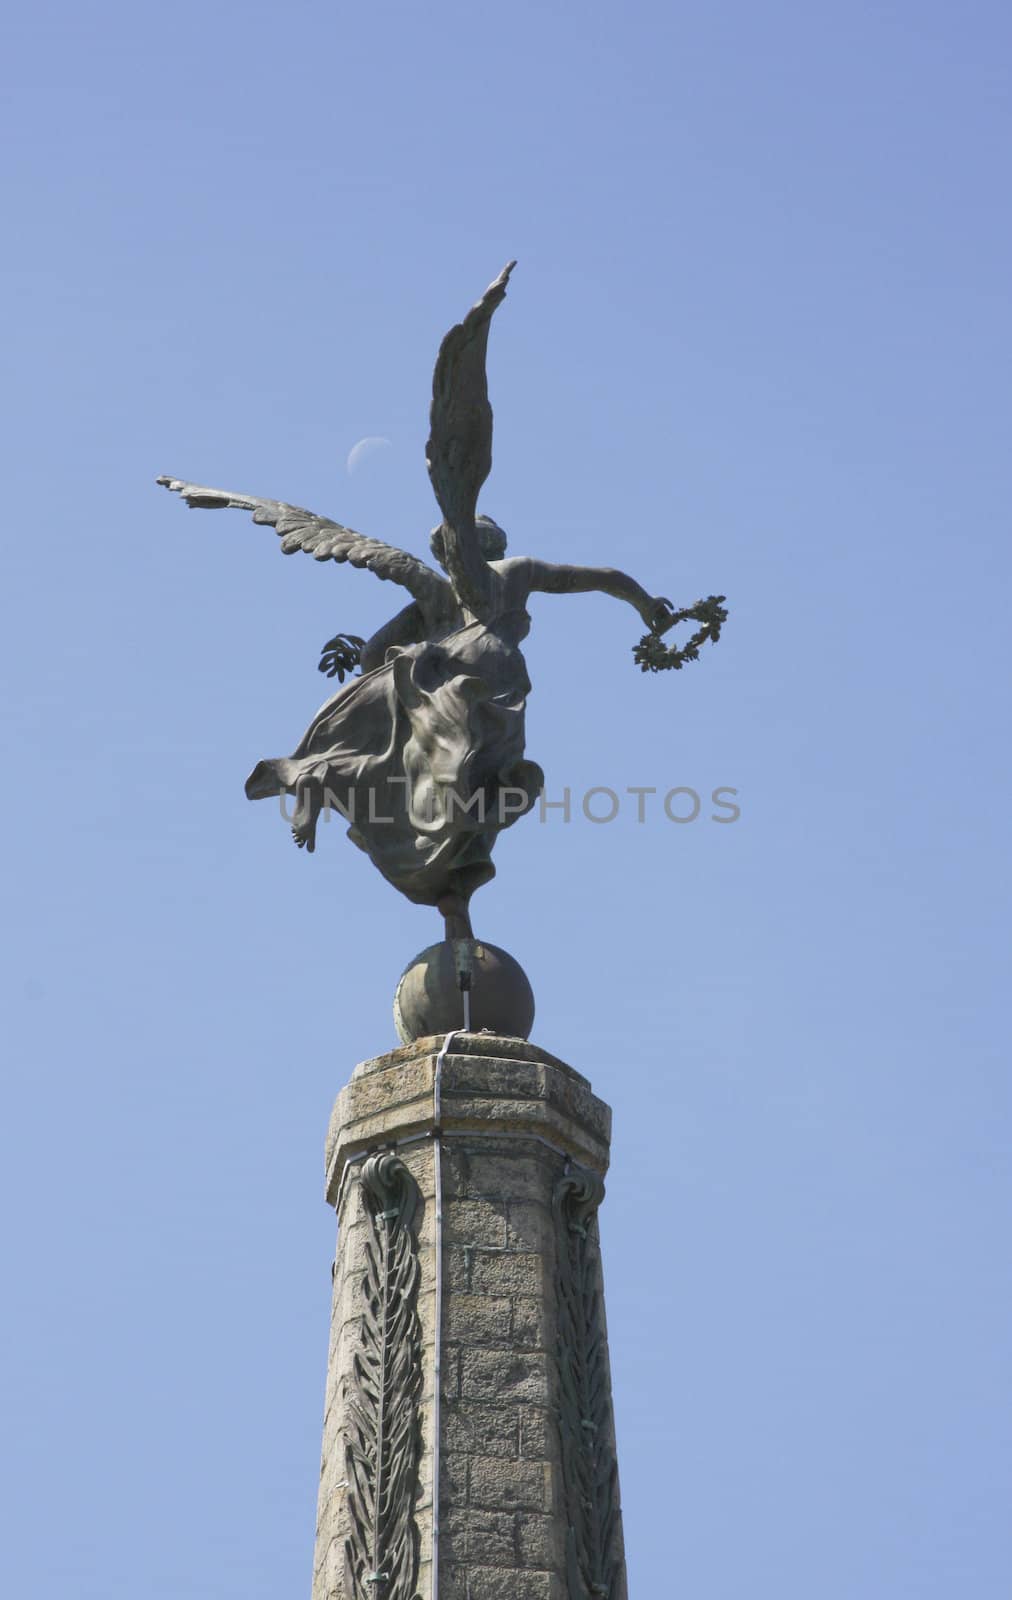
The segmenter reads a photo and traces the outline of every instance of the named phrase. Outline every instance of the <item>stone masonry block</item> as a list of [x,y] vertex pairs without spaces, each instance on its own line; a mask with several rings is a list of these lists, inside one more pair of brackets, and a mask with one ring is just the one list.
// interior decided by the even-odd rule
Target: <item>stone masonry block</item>
[[441,1553],[446,1560],[515,1569],[518,1563],[514,1516],[508,1513],[479,1510],[465,1507],[453,1509],[443,1524],[444,1544]]
[[536,1251],[550,1259],[555,1251],[555,1223],[547,1197],[545,1204],[538,1200],[512,1200],[508,1207],[505,1245],[508,1249],[522,1251]]
[[466,1587],[461,1590],[451,1590],[452,1600],[565,1600],[565,1592],[560,1581],[557,1585],[552,1573],[528,1571],[519,1573],[498,1568],[472,1567],[466,1568]]
[[473,1292],[501,1296],[538,1296],[544,1293],[546,1284],[551,1275],[551,1267],[540,1255],[533,1253],[500,1252],[476,1249],[471,1263],[470,1286]]
[[447,1403],[443,1412],[444,1447],[448,1451],[472,1455],[480,1454],[514,1460],[520,1453],[520,1427],[522,1412],[514,1405],[488,1405],[472,1402],[465,1405],[458,1403]]
[[476,1251],[471,1245],[447,1246],[444,1252],[443,1263],[444,1289],[447,1295],[472,1292],[473,1265]]
[[546,1402],[551,1392],[551,1380],[554,1374],[550,1372],[548,1357],[541,1353],[517,1353],[507,1350],[464,1348],[461,1353],[461,1372],[460,1389],[461,1399],[483,1401],[497,1399],[515,1404]]
[[440,1505],[442,1510],[469,1504],[468,1482],[469,1456],[445,1452],[441,1458],[441,1468]]
[[543,1460],[557,1460],[559,1453],[558,1420],[556,1409],[539,1406],[523,1406],[520,1412],[520,1455],[524,1458]]
[[544,1299],[532,1297],[518,1297],[510,1302],[511,1313],[510,1342],[515,1349],[554,1349],[556,1319],[553,1307]]
[[542,1195],[548,1199],[555,1180],[562,1170],[562,1158],[530,1141],[476,1141],[470,1146],[463,1137],[448,1142],[448,1160],[454,1194],[464,1197],[488,1197],[508,1201]]
[[542,1515],[526,1512],[516,1517],[517,1548],[520,1567],[563,1570],[565,1535],[563,1518],[546,1514]]
[[500,1248],[507,1246],[507,1206],[505,1202],[487,1198],[454,1200],[446,1204],[444,1212],[444,1243]]
[[471,1459],[468,1486],[468,1504],[473,1507],[519,1511],[547,1512],[552,1509],[551,1467],[546,1463],[531,1461],[504,1461],[497,1458],[480,1456]]
[[447,1339],[470,1343],[490,1343],[502,1345],[510,1345],[513,1317],[513,1304],[509,1299],[469,1294],[460,1294],[450,1298],[444,1309],[444,1329]]

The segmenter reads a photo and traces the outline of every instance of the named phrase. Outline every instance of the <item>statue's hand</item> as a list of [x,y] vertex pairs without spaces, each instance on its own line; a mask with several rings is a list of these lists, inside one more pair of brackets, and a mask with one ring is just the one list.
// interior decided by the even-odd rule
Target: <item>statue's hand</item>
[[666,632],[673,624],[677,615],[671,601],[664,597],[648,597],[639,608],[640,614],[648,628],[655,634]]
[[358,636],[347,634],[338,634],[324,645],[318,670],[331,678],[337,675],[339,682],[343,683],[345,676],[351,674],[360,663],[362,650],[365,641]]

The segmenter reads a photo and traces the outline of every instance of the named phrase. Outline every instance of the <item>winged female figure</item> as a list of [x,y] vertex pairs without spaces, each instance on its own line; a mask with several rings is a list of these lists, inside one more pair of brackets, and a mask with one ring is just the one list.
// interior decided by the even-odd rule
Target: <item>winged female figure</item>
[[[454,937],[469,935],[468,900],[496,872],[490,856],[498,833],[533,806],[544,784],[541,769],[525,757],[525,703],[531,687],[520,646],[531,626],[527,606],[531,593],[601,592],[632,605],[646,624],[652,644],[683,614],[615,569],[558,565],[506,555],[506,533],[489,517],[477,514],[477,496],[491,469],[492,413],[487,393],[486,350],[491,317],[505,296],[512,261],[441,344],[434,373],[426,465],[443,519],[430,538],[439,568],[315,513],[282,502],[200,486],[168,476],[157,481],[198,509],[239,508],[277,531],[283,554],[304,551],[321,561],[349,562],[407,590],[410,602],[368,640],[341,633],[325,645],[320,667],[343,686],[319,710],[291,756],[259,761],[245,784],[250,799],[294,795],[293,834],[297,844],[313,851],[320,812],[335,807],[349,820],[349,834],[392,885],[414,902],[439,906]],[[361,675],[344,684],[344,677],[360,665]],[[716,638],[720,620],[703,625]]]

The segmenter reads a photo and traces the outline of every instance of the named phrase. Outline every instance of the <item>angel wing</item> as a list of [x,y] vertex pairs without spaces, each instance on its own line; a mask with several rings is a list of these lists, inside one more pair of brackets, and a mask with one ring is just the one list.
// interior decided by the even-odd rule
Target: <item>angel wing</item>
[[369,538],[330,519],[288,503],[206,487],[162,475],[156,481],[170,491],[179,494],[190,508],[211,509],[235,508],[252,512],[253,522],[273,527],[281,539],[281,552],[287,555],[302,550],[320,561],[329,559],[369,570],[382,579],[394,582],[407,590],[429,615],[445,610],[448,602],[452,604],[452,592],[446,580],[420,559],[383,542]]
[[510,262],[458,325],[454,326],[442,341],[436,361],[426,458],[430,480],[444,519],[448,571],[459,597],[480,616],[487,586],[487,569],[474,528],[478,494],[491,469],[493,416],[488,397],[486,370],[487,341],[492,314],[505,298],[507,282],[516,263]]

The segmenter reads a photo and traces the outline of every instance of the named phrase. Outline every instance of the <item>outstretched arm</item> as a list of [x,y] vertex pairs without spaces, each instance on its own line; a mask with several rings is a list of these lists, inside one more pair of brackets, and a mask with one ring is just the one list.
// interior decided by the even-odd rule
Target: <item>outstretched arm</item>
[[421,642],[426,636],[425,621],[419,606],[414,603],[406,607],[380,629],[368,640],[361,653],[361,662],[363,673],[383,665],[387,649],[396,646],[404,646]]
[[365,673],[383,665],[388,648],[420,642],[426,635],[425,619],[419,604],[412,603],[379,629],[368,641],[350,633],[340,633],[326,642],[322,649],[318,670],[330,678],[337,676],[340,683],[358,667]]
[[664,632],[673,611],[671,602],[661,597],[651,596],[630,576],[616,569],[558,565],[528,559],[525,564],[528,591],[558,594],[599,592],[629,603],[639,614],[647,626],[656,632]]

